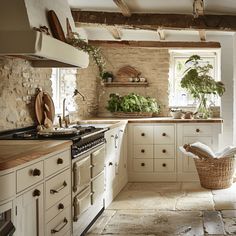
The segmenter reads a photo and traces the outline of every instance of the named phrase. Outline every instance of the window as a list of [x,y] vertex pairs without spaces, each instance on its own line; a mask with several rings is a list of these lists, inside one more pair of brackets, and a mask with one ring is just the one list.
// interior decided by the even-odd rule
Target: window
[[[195,107],[196,101],[192,97],[185,89],[181,88],[180,82],[184,74],[184,71],[188,68],[185,64],[185,62],[190,56],[195,54],[200,55],[203,60],[202,64],[209,63],[214,67],[211,71],[211,76],[216,80],[220,80],[220,74],[219,51],[195,51],[197,50],[189,51],[183,51],[177,50],[179,51],[170,51],[170,61],[169,84],[169,105],[172,107],[184,107],[188,106],[191,107]],[[212,95],[211,100],[212,105],[219,105],[221,100],[217,97]]]
[[77,70],[75,69],[53,68],[51,77],[52,85],[53,99],[55,107],[56,114],[60,114],[62,113],[63,99],[66,99],[66,111],[70,112],[74,112],[76,109],[76,105],[74,101],[73,94],[76,87],[76,78]]

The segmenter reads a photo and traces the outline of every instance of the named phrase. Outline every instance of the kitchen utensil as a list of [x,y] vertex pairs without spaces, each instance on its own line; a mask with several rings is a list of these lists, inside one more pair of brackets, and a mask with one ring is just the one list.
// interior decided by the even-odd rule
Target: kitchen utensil
[[52,121],[47,117],[47,113],[48,112],[44,111],[44,117],[45,115],[44,122],[44,126],[47,128],[51,128],[53,125]]
[[[44,111],[46,111],[47,115],[48,118],[53,122],[55,115],[55,109],[53,101],[51,97],[48,93],[40,91],[36,96],[35,103],[35,112],[36,118],[38,122],[39,126],[40,125],[44,124],[44,117],[45,119]],[[45,105],[46,103],[46,107]]]
[[64,42],[66,42],[66,38],[63,30],[59,20],[56,13],[54,12],[56,11],[50,10],[47,12],[47,16],[49,24],[53,37]]

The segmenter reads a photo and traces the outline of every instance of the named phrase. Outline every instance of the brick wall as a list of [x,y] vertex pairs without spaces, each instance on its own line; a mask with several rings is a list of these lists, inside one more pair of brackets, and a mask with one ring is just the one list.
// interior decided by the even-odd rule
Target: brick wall
[[35,124],[34,105],[34,99],[36,88],[39,87],[51,94],[51,82],[49,79],[51,75],[51,69],[36,69],[30,66],[29,62],[22,59],[7,59],[5,58],[0,60],[0,123],[0,130],[13,129],[13,128],[29,126]]
[[[77,82],[82,91],[87,97],[87,104],[82,104],[80,100],[78,103],[80,110],[80,116],[89,116],[97,114],[100,116],[108,116],[112,115],[106,110],[107,101],[110,93],[117,93],[124,95],[133,92],[146,96],[154,97],[161,103],[161,111],[160,116],[166,116],[168,113],[168,84],[169,62],[169,54],[167,49],[158,49],[136,48],[116,48],[111,47],[107,48],[102,48],[102,52],[107,62],[106,69],[113,72],[115,74],[122,66],[129,65],[135,68],[143,74],[141,75],[149,81],[149,87],[119,87],[109,88],[101,86],[101,81],[98,77],[98,72],[96,66],[91,62],[89,68],[78,71],[78,77]],[[83,114],[81,112],[84,111]]]

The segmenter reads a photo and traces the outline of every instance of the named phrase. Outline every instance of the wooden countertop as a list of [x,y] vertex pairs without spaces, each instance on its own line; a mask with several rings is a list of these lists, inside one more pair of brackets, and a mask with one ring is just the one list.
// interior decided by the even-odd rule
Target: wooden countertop
[[71,141],[45,140],[0,140],[0,171],[15,167],[17,166],[36,159],[41,157],[41,156],[49,154],[55,151],[60,151],[58,150],[68,148],[70,147],[72,143]]
[[161,117],[143,118],[122,118],[104,117],[95,117],[88,119],[85,121],[90,122],[96,124],[96,121],[101,124],[104,120],[106,123],[110,121],[112,122],[117,121],[117,122],[122,121],[126,121],[129,123],[223,123],[223,119],[221,118],[202,119],[174,119],[170,117]]

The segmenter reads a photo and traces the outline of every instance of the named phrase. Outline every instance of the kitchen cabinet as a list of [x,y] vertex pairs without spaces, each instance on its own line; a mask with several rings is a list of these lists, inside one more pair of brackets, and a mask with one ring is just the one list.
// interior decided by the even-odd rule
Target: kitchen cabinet
[[107,207],[126,184],[128,180],[127,177],[127,132],[126,125],[121,125],[121,126],[108,130],[105,134],[106,141],[105,150],[106,148],[105,157],[105,207]]
[[194,161],[192,158],[182,154],[179,150],[178,148],[179,146],[183,146],[184,144],[193,143],[198,141],[203,143],[211,147],[214,151],[218,151],[219,141],[219,135],[222,131],[222,125],[220,124],[178,124],[177,128],[177,149],[178,171],[178,181],[198,181],[199,179],[196,169]]
[[16,231],[15,235],[20,236],[24,236],[28,235],[35,236],[43,236],[44,234],[44,197],[43,184],[34,187],[16,198]]
[[128,175],[129,181],[133,182],[143,181],[141,182],[156,181],[195,181],[199,180],[196,170],[194,160],[184,155],[179,151],[179,147],[187,143],[191,143],[199,141],[209,146],[214,150],[218,150],[219,135],[222,131],[222,123],[196,123],[192,122],[190,123],[132,123],[128,125],[128,134],[129,138],[128,145]]
[[3,206],[11,200],[11,219],[15,226],[16,231],[13,235],[20,236],[30,236],[61,235],[72,233],[71,226],[71,154],[70,145],[67,148],[42,156],[34,160],[27,162],[16,167],[0,173],[0,185],[5,191],[0,193],[0,206]]

